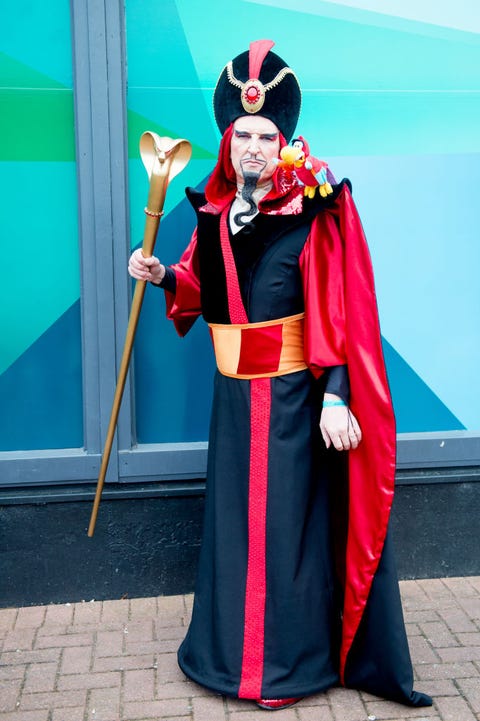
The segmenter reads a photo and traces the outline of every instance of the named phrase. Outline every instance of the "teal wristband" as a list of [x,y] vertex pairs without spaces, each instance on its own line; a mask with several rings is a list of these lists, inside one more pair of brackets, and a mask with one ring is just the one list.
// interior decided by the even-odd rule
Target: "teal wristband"
[[341,406],[345,406],[347,405],[345,401],[341,400],[335,401],[326,401],[324,400],[322,405],[324,408],[327,407]]

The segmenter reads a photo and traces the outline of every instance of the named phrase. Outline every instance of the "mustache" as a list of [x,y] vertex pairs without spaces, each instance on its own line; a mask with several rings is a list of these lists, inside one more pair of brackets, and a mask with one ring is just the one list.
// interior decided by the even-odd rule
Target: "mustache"
[[[240,226],[246,225],[250,216],[254,215],[257,209],[256,203],[253,199],[253,193],[257,186],[258,181],[260,177],[260,173],[248,171],[243,171],[244,183],[241,194],[243,199],[249,204],[248,210],[237,213],[234,217],[234,222]],[[242,219],[247,218],[247,221]]]
[[[244,163],[253,161],[257,163],[262,164],[262,166],[266,166],[267,165],[267,161],[262,158],[259,158],[254,155],[247,155],[249,156],[244,156],[241,160],[240,164],[242,165]],[[249,171],[244,171],[247,172]]]

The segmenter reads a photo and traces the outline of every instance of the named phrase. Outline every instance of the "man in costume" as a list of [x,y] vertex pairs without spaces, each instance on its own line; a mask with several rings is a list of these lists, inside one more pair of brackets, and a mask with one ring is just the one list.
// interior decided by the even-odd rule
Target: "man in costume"
[[254,700],[264,709],[282,708],[340,683],[413,706],[431,705],[431,698],[413,690],[413,677],[388,529],[395,475],[395,424],[383,360],[370,256],[347,180],[337,184],[329,173],[333,193],[307,195],[295,174],[276,162],[280,151],[293,136],[300,109],[300,88],[293,70],[273,51],[271,41],[257,41],[222,70],[214,94],[215,118],[222,134],[218,161],[203,194],[188,188],[187,195],[197,215],[197,228],[179,263],[167,267],[135,250],[128,266],[132,276],[164,287],[168,314],[183,336],[201,313],[209,325],[217,362],[209,444],[204,531],[191,625],[179,651],[179,665],[190,678],[218,693]]

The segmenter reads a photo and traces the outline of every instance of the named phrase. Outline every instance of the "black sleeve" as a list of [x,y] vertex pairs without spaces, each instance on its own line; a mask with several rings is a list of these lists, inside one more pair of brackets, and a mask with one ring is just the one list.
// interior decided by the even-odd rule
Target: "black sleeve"
[[176,275],[174,270],[170,267],[166,266],[166,270],[165,275],[162,280],[159,284],[153,284],[157,287],[161,288],[175,294],[176,290]]
[[338,396],[348,404],[350,397],[350,389],[347,365],[340,365],[336,366],[332,366],[324,370],[327,377],[325,388],[325,392],[334,394]]

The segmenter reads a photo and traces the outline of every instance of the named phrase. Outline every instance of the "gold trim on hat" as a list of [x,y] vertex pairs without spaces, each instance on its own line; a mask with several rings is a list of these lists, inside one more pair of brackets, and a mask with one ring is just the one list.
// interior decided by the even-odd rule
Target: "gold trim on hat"
[[[264,85],[259,79],[251,78],[244,83],[236,78],[233,71],[233,61],[229,61],[226,66],[226,70],[228,81],[235,87],[241,90],[240,100],[244,109],[247,113],[256,113],[262,108],[265,101],[266,92],[277,86],[288,74],[292,74],[298,82],[294,72],[291,68],[286,67],[279,71],[272,81]],[[251,90],[256,91],[256,96],[248,95]]]

